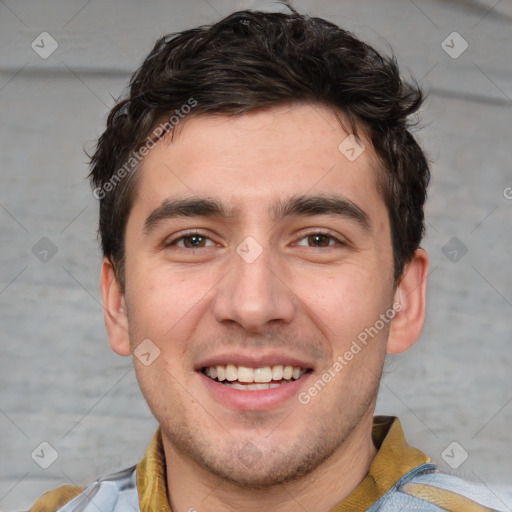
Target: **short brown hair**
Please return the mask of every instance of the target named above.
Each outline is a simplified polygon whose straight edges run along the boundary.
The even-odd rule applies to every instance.
[[[401,79],[395,56],[384,56],[349,32],[323,19],[299,14],[293,8],[289,14],[245,10],[235,13],[212,25],[195,28],[161,38],[131,79],[128,96],[116,104],[109,115],[106,129],[99,139],[96,150],[91,159],[91,180],[100,196],[99,231],[103,252],[114,265],[119,283],[124,289],[124,235],[136,184],[133,173],[120,180],[120,170],[151,134],[158,122],[192,100],[196,102],[191,115],[210,114],[238,115],[257,109],[268,108],[285,103],[310,101],[333,107],[344,113],[350,122],[353,133],[357,133],[357,125],[364,127],[382,164],[378,183],[388,211],[391,228],[395,283],[399,281],[406,263],[410,261],[424,234],[424,206],[430,175],[428,164],[423,152],[410,131],[410,116],[418,111],[424,98],[416,82]],[[168,122],[164,133],[174,128]]]

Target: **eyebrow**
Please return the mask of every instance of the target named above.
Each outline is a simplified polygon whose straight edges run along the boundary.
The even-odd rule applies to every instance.
[[[274,202],[269,209],[269,216],[277,222],[287,217],[300,216],[331,215],[354,221],[367,232],[371,231],[372,225],[369,215],[357,205],[347,198],[337,195],[302,195],[291,197],[285,200],[279,199]],[[204,197],[167,199],[146,218],[144,225],[144,233],[148,233],[161,223],[174,218],[191,217],[218,218],[225,221],[236,219],[240,212],[237,208],[230,207],[215,199]]]
[[[369,215],[356,204],[347,198],[337,195],[303,195],[299,196],[293,196],[286,200],[277,200],[270,209],[270,214],[272,218],[278,221],[288,216],[303,216],[326,215],[335,216],[354,221],[360,225],[364,230],[370,232],[372,227],[371,221]]]

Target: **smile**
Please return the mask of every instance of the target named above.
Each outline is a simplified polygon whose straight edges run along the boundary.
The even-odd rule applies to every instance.
[[[278,365],[253,368],[245,366],[239,366],[232,364],[203,367],[202,373],[211,379],[233,389],[248,391],[264,390],[277,388],[300,379],[310,370],[300,367],[286,365]]]

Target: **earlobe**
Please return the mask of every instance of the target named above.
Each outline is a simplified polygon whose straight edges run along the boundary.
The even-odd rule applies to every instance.
[[[422,249],[418,249],[413,258],[406,267],[401,280],[396,290],[394,299],[396,315],[391,323],[387,347],[387,352],[393,354],[400,353],[408,349],[416,342],[420,335],[424,324],[426,309],[426,295],[428,268],[428,254]]]
[[[111,348],[116,353],[123,356],[127,356],[131,354],[131,350],[128,333],[129,329],[128,319],[126,309],[125,297],[116,278],[114,268],[108,258],[104,258],[102,266],[101,281],[101,290],[103,301],[105,323]]]

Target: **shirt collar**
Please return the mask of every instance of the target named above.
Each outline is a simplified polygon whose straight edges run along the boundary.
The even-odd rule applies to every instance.
[[[416,467],[431,460],[420,451],[408,445],[405,439],[402,427],[398,418],[385,416],[375,416],[373,421],[372,434],[373,441],[378,450],[367,475],[351,494],[330,512],[347,512],[355,510],[366,510],[398,482],[401,477]],[[172,512],[168,503],[165,461],[160,426],[151,440],[144,457],[137,466],[137,486],[141,512]]]
[[[408,445],[399,419],[395,417],[381,416],[374,416],[372,434],[373,441],[378,450],[377,454],[372,463],[366,476],[350,495],[334,508],[331,512],[347,512],[355,510],[367,510],[381,497],[389,490],[406,474],[423,463],[430,462],[430,458],[419,450]]]
[[[147,449],[144,457],[139,463],[136,469],[137,485],[140,512],[171,512],[167,494],[165,457],[164,453],[160,427],[159,426]]]

